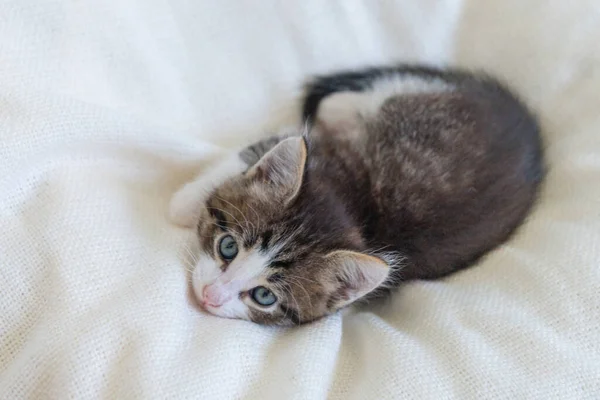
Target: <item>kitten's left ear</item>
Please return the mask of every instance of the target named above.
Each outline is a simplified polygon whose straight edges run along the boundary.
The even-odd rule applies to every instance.
[[[258,182],[262,185],[267,185],[270,189],[268,195],[280,201],[285,205],[293,200],[299,192],[302,182],[307,156],[307,148],[304,138],[300,137],[291,137],[280,142],[263,156],[247,173],[247,175]]]
[[[378,287],[387,279],[391,268],[380,258],[356,252],[344,250],[332,252],[326,256],[327,261],[335,264],[336,271],[338,279],[341,283],[339,291],[339,300],[335,308],[340,308],[345,306],[364,296]]]

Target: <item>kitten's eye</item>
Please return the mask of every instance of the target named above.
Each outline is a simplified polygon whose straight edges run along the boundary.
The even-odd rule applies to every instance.
[[[250,291],[250,294],[253,300],[258,304],[262,306],[269,306],[274,304],[277,300],[276,296],[272,292],[266,288],[262,286],[258,286]]]
[[[238,252],[238,247],[236,242],[234,238],[230,235],[226,235],[220,240],[218,248],[220,254],[223,259],[228,261],[233,260],[237,256]]]

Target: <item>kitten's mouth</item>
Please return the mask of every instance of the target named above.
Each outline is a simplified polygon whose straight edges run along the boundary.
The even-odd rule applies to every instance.
[[[198,302],[201,308],[205,311],[209,311],[208,308],[213,308],[214,306],[215,305],[208,304],[199,299],[198,298]]]
[[[204,310],[209,311],[208,308],[216,309],[220,308],[223,304],[217,304],[211,303],[207,301],[200,298],[197,300],[199,304]]]
[[[201,310],[205,312],[207,312],[211,314],[215,314],[212,312],[220,307],[220,305],[217,305],[209,303],[208,303],[201,298],[200,296],[196,295],[195,290],[192,290],[192,297],[194,298],[194,302],[197,307]]]

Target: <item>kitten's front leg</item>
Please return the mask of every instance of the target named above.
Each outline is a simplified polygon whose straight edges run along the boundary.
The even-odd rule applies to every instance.
[[[234,152],[212,165],[207,169],[203,171],[192,181],[184,185],[176,192],[171,200],[169,207],[169,217],[171,221],[177,225],[189,228],[193,227],[197,224],[201,214],[202,208],[212,191],[228,179],[233,177],[242,173],[248,168],[248,164],[243,161],[238,152]]]

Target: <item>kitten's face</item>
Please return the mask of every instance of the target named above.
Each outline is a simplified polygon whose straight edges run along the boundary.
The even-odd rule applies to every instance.
[[[310,321],[331,313],[363,296],[377,287],[386,279],[389,272],[388,266],[378,258],[348,250],[362,240],[353,227],[340,224],[332,208],[331,223],[308,213],[302,215],[294,205],[301,189],[306,157],[306,145],[300,137],[282,141],[244,175],[230,179],[215,190],[206,202],[197,229],[201,251],[192,276],[192,284],[195,295],[204,309],[217,316],[245,319],[264,324],[293,325]]]

